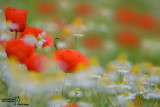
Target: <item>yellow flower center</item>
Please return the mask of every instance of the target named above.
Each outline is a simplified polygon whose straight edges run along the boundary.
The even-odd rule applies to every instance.
[[[37,37],[37,41],[41,41],[41,37]]]
[[[144,78],[148,78],[149,77],[146,73],[144,76]]]
[[[140,73],[140,67],[137,65],[133,67],[132,70],[133,73],[138,74]]]
[[[121,61],[125,62],[123,61],[127,61],[127,59],[125,55],[122,54],[118,56],[117,59],[117,60]]]
[[[124,79],[127,78],[127,75],[124,75],[123,77]]]
[[[126,91],[122,94],[126,97],[127,97],[131,94],[127,91]]]
[[[122,84],[124,85],[128,85],[128,82],[127,81],[123,81]]]
[[[107,77],[107,74],[106,73],[102,73],[102,77]]]
[[[158,88],[156,88],[152,91],[155,93],[159,93],[160,91]]]
[[[75,26],[79,26],[82,27],[83,25],[83,20],[80,18],[76,18],[73,22],[73,23]]]
[[[106,66],[106,70],[113,71],[115,70],[115,66],[112,64],[107,64]]]

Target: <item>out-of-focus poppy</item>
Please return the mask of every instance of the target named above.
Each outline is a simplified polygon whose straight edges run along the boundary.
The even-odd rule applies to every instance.
[[[129,24],[134,24],[134,23],[136,19],[136,13],[132,10],[128,8],[123,8],[125,9],[120,9],[116,12],[116,16],[115,16],[117,21],[122,23]]]
[[[40,3],[39,5],[38,3],[37,10],[38,12],[44,14],[50,14],[54,11],[55,7],[52,3]]]
[[[68,104],[61,107],[80,107],[75,103],[70,106],[70,104]]]
[[[21,33],[21,38],[25,38],[25,36],[29,35],[33,35],[36,39],[37,37],[37,41],[41,41],[43,38],[45,41],[42,45],[43,48],[48,46],[52,46],[53,44],[53,40],[51,36],[49,34],[45,33],[45,35],[41,35],[43,34],[43,29],[39,29],[34,27],[28,26],[27,26],[25,30],[23,30],[25,31]],[[46,37],[43,37],[44,36]]]
[[[0,45],[3,45],[1,46],[6,47],[7,43],[7,41],[3,41],[5,40],[1,41],[0,40]]]
[[[119,44],[121,46],[125,48],[135,48],[139,45],[140,41],[139,37],[135,34],[133,32],[125,31],[120,33],[119,33],[117,37],[117,41]]]
[[[102,47],[102,41],[99,37],[93,36],[92,37],[88,37],[84,39],[84,44],[86,48],[93,49],[98,49]]]
[[[8,25],[10,31],[23,32],[26,26],[26,22],[27,18],[28,10],[22,10],[9,7],[5,8],[4,10],[6,18],[6,21]]]
[[[81,15],[87,15],[91,14],[92,10],[92,7],[88,4],[83,4],[85,3],[76,5],[75,10],[74,10],[76,14]]]
[[[25,66],[26,64],[26,66],[29,71],[32,71],[40,73],[44,72],[49,66],[49,62],[48,58],[43,55],[37,53],[33,53],[28,59],[26,62]]]
[[[42,45],[43,48],[50,46],[52,46],[54,42],[53,41],[52,37],[48,34],[47,33],[44,39],[47,41],[43,43],[45,44]]]
[[[8,41],[5,49],[6,51],[6,55],[7,53],[8,58],[11,57],[13,57],[17,59],[17,61],[23,64],[26,62],[29,57],[34,51],[34,46],[29,45],[24,43],[25,42],[21,39],[15,39],[17,40],[12,40]]]
[[[21,36],[22,38],[28,35],[33,35],[37,38],[39,34],[43,32],[43,29],[39,29],[35,27],[28,26],[27,25],[25,29],[21,34]]]
[[[84,67],[88,66],[89,64],[88,59],[85,55],[78,51],[71,49],[66,49],[62,50],[56,50],[52,58],[55,64],[61,69],[65,72],[68,73],[74,73],[78,68],[78,67],[82,65]]]
[[[137,23],[136,24],[142,28],[152,30],[150,29],[154,29],[156,26],[156,22],[157,24],[155,17],[154,17],[151,15],[141,15],[137,17]]]

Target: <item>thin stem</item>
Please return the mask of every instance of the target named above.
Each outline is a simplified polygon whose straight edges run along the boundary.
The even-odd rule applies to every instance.
[[[76,50],[77,38],[77,37],[75,37],[75,48]]]
[[[65,73],[64,82],[63,81],[62,92],[62,97],[64,93],[64,91],[63,93],[65,82],[65,78],[66,80],[67,73]]]
[[[72,100],[70,104],[70,107],[72,107],[73,104],[76,96],[78,94],[76,93]]]
[[[17,30],[15,33],[15,39],[17,39]]]

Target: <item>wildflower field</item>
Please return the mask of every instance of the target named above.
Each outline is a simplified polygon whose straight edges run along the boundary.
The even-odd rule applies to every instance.
[[[160,0],[0,0],[0,107],[160,107],[160,11]]]

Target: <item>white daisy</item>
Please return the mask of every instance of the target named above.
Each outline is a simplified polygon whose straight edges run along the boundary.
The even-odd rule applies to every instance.
[[[0,40],[3,41],[4,40],[5,41],[9,41],[11,38],[11,36],[5,33],[2,33],[1,37],[0,35]]]
[[[33,45],[37,43],[37,39],[33,36],[35,35],[26,35],[24,38],[24,42],[27,44]]]
[[[42,33],[38,35],[37,40],[37,42],[38,46],[42,46],[46,41],[44,38],[46,37],[46,33],[44,32],[42,32]]]

